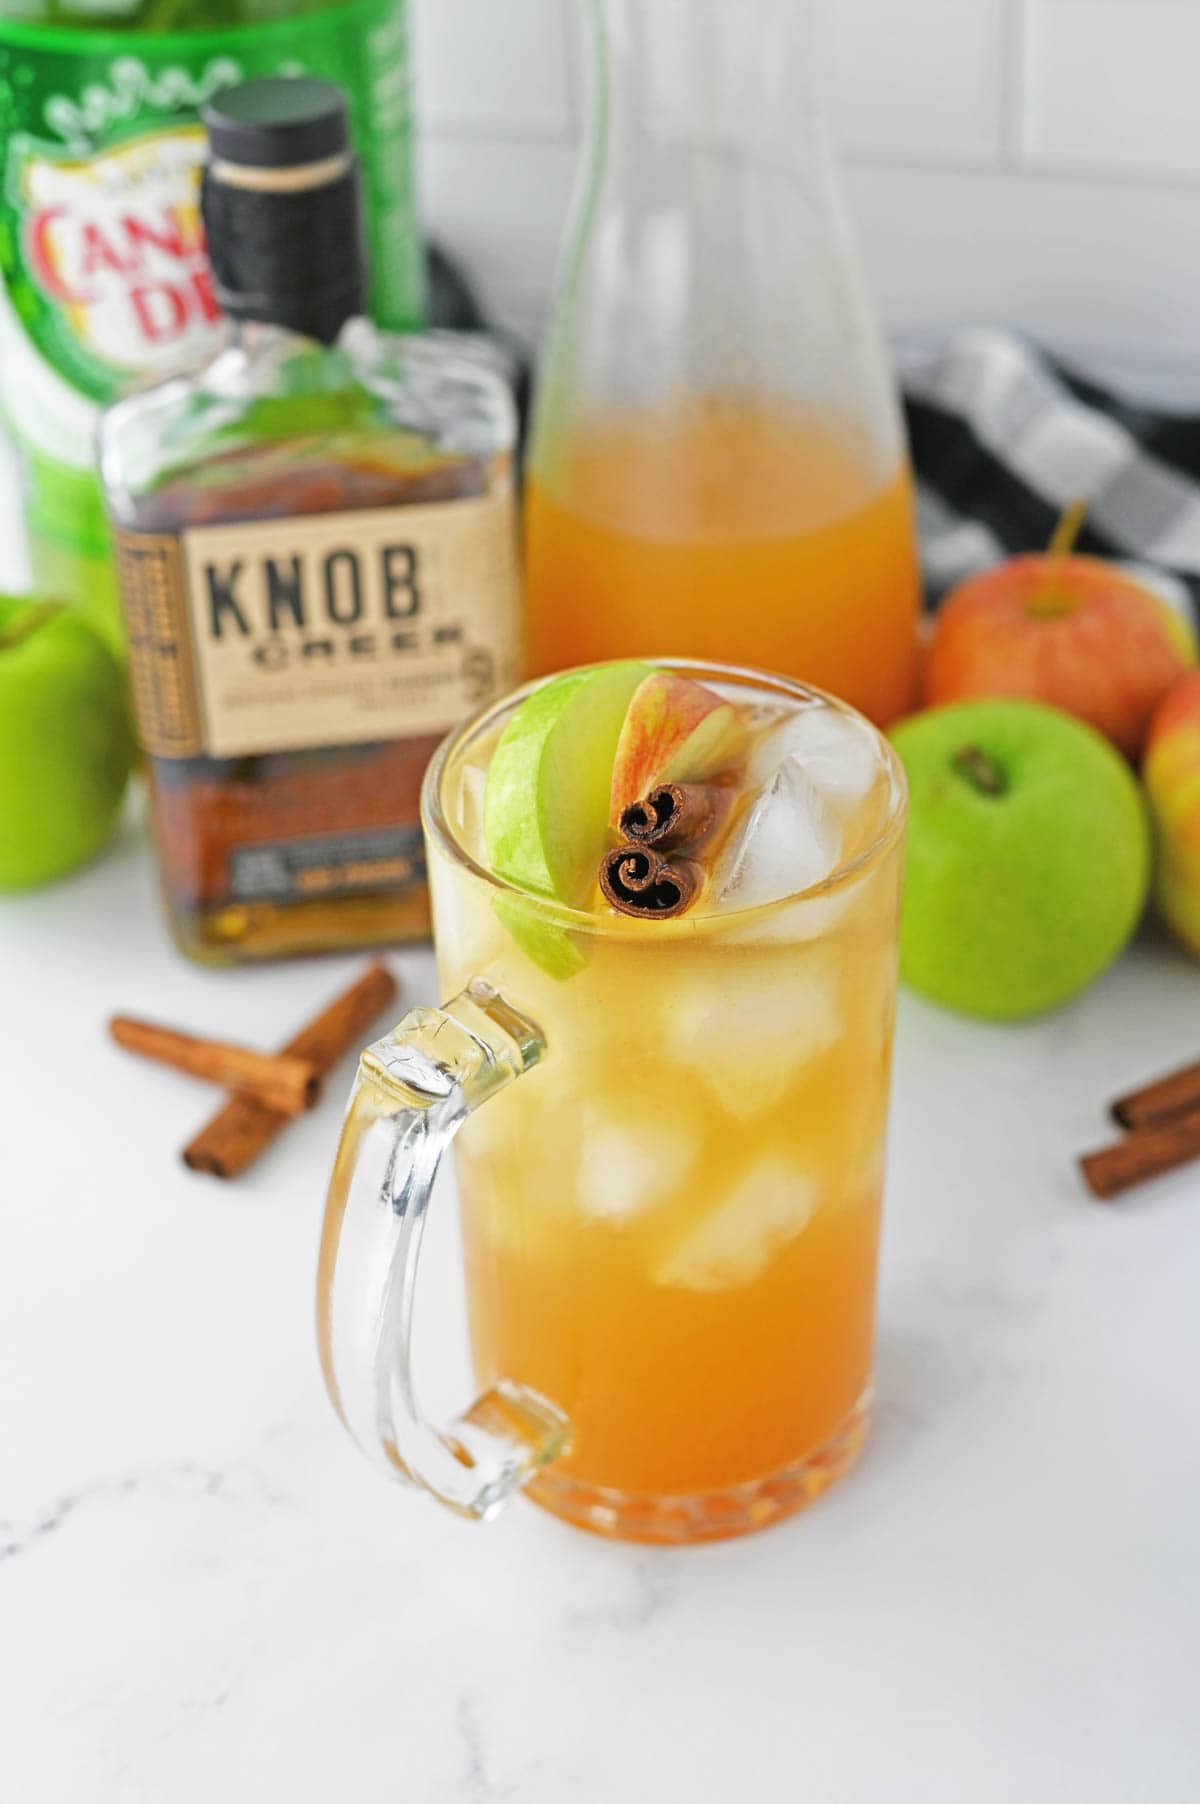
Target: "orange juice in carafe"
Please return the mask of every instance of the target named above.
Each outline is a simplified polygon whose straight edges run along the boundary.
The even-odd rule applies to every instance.
[[[787,405],[710,399],[611,414],[571,433],[532,470],[527,497],[527,607],[529,656],[534,674],[619,656],[654,655],[664,649],[698,658],[735,657],[742,662],[804,678],[845,697],[882,723],[908,709],[914,693],[918,591],[910,478],[904,462],[881,474],[851,435]]]
[[[916,677],[918,581],[911,484],[897,397],[844,216],[813,81],[813,0],[592,0],[592,131],[539,382],[527,497],[528,658],[535,675],[584,661],[633,656],[713,658],[766,667],[831,689],[885,724],[913,704]]]

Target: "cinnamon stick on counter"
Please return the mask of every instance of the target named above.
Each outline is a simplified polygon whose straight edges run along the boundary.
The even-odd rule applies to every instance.
[[[1153,1124],[1136,1128],[1122,1141],[1081,1160],[1080,1167],[1086,1183],[1094,1196],[1100,1200],[1111,1200],[1131,1188],[1164,1174],[1200,1157],[1200,1107]]]
[[[1195,1064],[1169,1074],[1149,1085],[1118,1099],[1112,1106],[1112,1115],[1119,1124],[1129,1129],[1164,1121],[1200,1107],[1200,1064]]]
[[[312,1060],[285,1053],[265,1054],[246,1047],[181,1032],[129,1017],[114,1017],[109,1024],[111,1037],[127,1050],[249,1096],[290,1118],[313,1106],[319,1095],[320,1082]]]
[[[397,982],[385,966],[376,963],[316,1018],[306,1025],[281,1049],[284,1055],[310,1062],[318,1079],[323,1078],[344,1054],[361,1043],[370,1028],[398,994]],[[183,1158],[188,1167],[226,1180],[238,1176],[268,1147],[291,1117],[246,1095],[233,1096],[184,1149]]]

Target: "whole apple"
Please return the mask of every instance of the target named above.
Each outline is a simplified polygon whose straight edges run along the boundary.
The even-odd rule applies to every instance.
[[[1158,841],[1158,856],[1155,886],[1157,905],[1169,926],[1183,944],[1200,956],[1200,673],[1187,678],[1165,700],[1155,714],[1149,735],[1143,774],[1150,799]]]
[[[906,885],[901,941],[901,975],[916,990],[945,1006],[979,1017],[1013,1021],[1049,1010],[1081,992],[1117,957],[1139,922],[1150,883],[1151,843],[1145,800],[1128,766],[1099,734],[1060,711],[1022,701],[994,700],[935,708],[901,722],[891,735],[907,771],[911,797]]]
[[[985,695],[1024,698],[1060,708],[1093,726],[1133,761],[1139,756],[1154,708],[1197,660],[1195,638],[1181,616],[1117,566],[1096,558],[1051,554],[1018,557],[966,582],[944,603],[936,621],[925,669],[924,699],[931,706]]]
[[[121,672],[113,653],[78,611],[63,604],[0,596],[0,889],[26,888],[59,877],[92,857],[108,837],[129,776],[134,751]]]

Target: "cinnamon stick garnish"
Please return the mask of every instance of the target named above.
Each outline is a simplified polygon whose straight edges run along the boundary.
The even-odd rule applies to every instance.
[[[610,851],[602,862],[599,874],[600,887],[606,899],[615,910],[628,916],[670,920],[684,913],[695,901],[703,881],[703,872],[695,865],[685,860],[664,858],[652,847],[625,844]]]
[[[389,969],[376,963],[281,1049],[285,1055],[310,1062],[318,1079],[323,1078],[346,1052],[357,1046],[380,1015],[395,999],[399,989]],[[188,1167],[226,1180],[238,1176],[268,1147],[291,1118],[244,1094],[231,1098],[184,1149],[183,1158]]]
[[[1200,1157],[1200,1107],[1166,1120],[1134,1129],[1124,1140],[1082,1159],[1080,1165],[1084,1179],[1092,1193],[1098,1200],[1111,1200],[1129,1189],[1158,1177]]]
[[[620,815],[619,826],[626,840],[636,845],[652,847],[661,854],[696,845],[716,829],[728,814],[731,802],[731,790],[714,785],[667,783],[659,786],[646,797],[631,804]]]
[[[114,1017],[108,1025],[112,1038],[127,1050],[249,1096],[290,1118],[313,1106],[319,1094],[320,1084],[313,1061],[286,1053],[265,1054],[243,1046],[186,1033],[129,1017]]]
[[[1111,1113],[1119,1124],[1129,1129],[1162,1122],[1200,1107],[1200,1064],[1194,1064],[1170,1074],[1138,1090],[1123,1096],[1113,1103]]]
[[[671,919],[686,912],[695,902],[704,883],[704,871],[698,863],[676,855],[696,847],[728,821],[732,800],[730,789],[716,784],[663,783],[625,808],[618,819],[624,842],[604,855],[598,875],[600,889],[615,911],[633,917]]]

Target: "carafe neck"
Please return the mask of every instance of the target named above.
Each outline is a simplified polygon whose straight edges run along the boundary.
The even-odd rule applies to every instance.
[[[781,158],[790,159],[803,149],[805,126],[816,122],[819,85],[812,0],[587,0],[591,26],[594,117],[607,154],[614,162],[643,159],[656,145],[666,149],[684,142],[736,149],[772,144]]]
[[[823,122],[816,0],[587,0],[593,32],[593,131],[581,168],[552,327],[541,370],[533,467],[564,467],[565,447],[587,423],[624,413],[686,422],[690,404],[727,403],[761,443],[756,417],[764,412],[810,429],[814,418],[856,466],[891,477],[899,459],[899,419],[877,328],[867,303]]]

